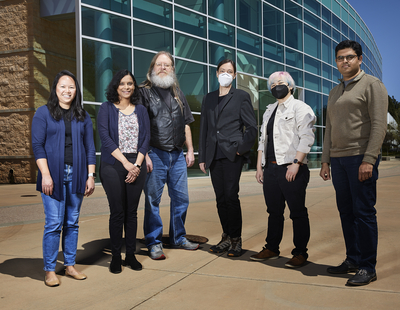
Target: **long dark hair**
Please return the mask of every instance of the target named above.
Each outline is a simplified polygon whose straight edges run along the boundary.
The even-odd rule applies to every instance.
[[[109,84],[106,91],[106,97],[108,101],[112,103],[119,104],[119,96],[117,90],[120,84],[120,81],[127,75],[131,76],[133,80],[134,86],[135,87],[132,95],[130,98],[130,102],[135,105],[141,103],[140,98],[140,94],[137,83],[133,75],[130,71],[126,69],[122,69],[115,74]]]
[[[76,78],[72,73],[67,70],[63,70],[57,74],[54,80],[52,85],[50,95],[47,104],[50,113],[53,118],[58,121],[62,119],[64,114],[59,104],[59,100],[56,93],[56,89],[60,78],[65,75],[70,77],[74,80],[76,89],[76,93],[75,97],[72,102],[70,108],[71,113],[66,113],[67,120],[70,120],[74,118],[78,120],[83,122],[85,120],[86,112],[82,107],[82,97],[80,87],[78,82]]]

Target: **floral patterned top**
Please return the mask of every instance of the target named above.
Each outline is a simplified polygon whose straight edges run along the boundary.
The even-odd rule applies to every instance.
[[[130,115],[126,115],[119,111],[118,131],[119,137],[119,148],[122,153],[137,153],[138,143],[139,131],[139,127],[137,115],[134,111]]]

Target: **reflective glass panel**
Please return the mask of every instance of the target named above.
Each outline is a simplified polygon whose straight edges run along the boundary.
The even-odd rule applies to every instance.
[[[291,75],[296,85],[297,86],[302,87],[304,86],[303,77],[303,71],[298,70],[290,67],[286,67],[286,71]]]
[[[209,0],[208,3],[208,13],[209,15],[219,19],[233,24],[235,21],[235,0]]]
[[[319,91],[320,93],[321,89],[321,78],[317,76],[307,73],[305,73],[305,87],[312,90]]]
[[[331,9],[331,0],[322,0],[322,2],[327,8]]]
[[[207,62],[207,46],[206,41],[187,36],[182,34],[176,33],[175,36],[175,55],[177,56],[202,62]]]
[[[344,36],[348,37],[348,27],[345,23],[341,22],[341,31]]]
[[[305,55],[304,58],[304,69],[309,72],[319,75],[321,75],[321,62],[315,59]]]
[[[130,70],[132,70],[132,57],[131,50],[132,49],[105,43],[97,42],[90,40],[84,39],[82,40],[83,68],[83,100],[95,102],[103,102],[106,100],[105,91],[114,74],[123,68]]]
[[[261,45],[261,37],[260,37],[238,29],[237,32],[237,47],[240,49],[256,54],[261,55],[262,46]]]
[[[281,9],[283,9],[283,1],[281,0],[267,0],[265,1]]]
[[[144,48],[151,50],[157,51],[164,50],[173,53],[172,44],[172,31],[167,30],[163,28],[156,27],[151,25],[135,21],[133,21],[134,46]]]
[[[155,53],[150,53],[138,50],[134,50],[134,75],[137,82],[139,84],[145,81],[146,79],[146,75],[153,57],[154,57]]]
[[[321,36],[320,32],[317,31],[306,25],[304,25],[304,52],[318,58],[322,57],[321,56]]]
[[[172,27],[172,7],[170,4],[157,0],[134,0],[133,7],[133,17],[140,18],[140,19],[156,23],[156,24],[165,26]]]
[[[282,45],[274,43],[270,41],[266,40],[264,40],[264,56],[271,59],[282,62],[284,62],[284,49]]]
[[[322,36],[322,60],[328,63],[331,63],[332,61],[332,46],[331,39],[323,35]]]
[[[286,14],[285,23],[286,27],[285,32],[286,36],[285,38],[285,42],[288,46],[299,50],[302,51],[303,49],[302,40],[303,42],[302,29],[302,22],[299,21],[287,15]]]
[[[341,43],[341,37],[340,33],[336,30],[332,28],[332,37],[335,41],[339,43],[340,41]]]
[[[247,73],[261,76],[262,74],[262,65],[261,58],[257,57],[244,53],[238,51],[237,54],[238,61],[237,62],[237,71],[241,71]]]
[[[284,71],[284,66],[285,65],[281,64],[266,60],[264,60],[264,77],[268,78],[272,73],[279,71]]]
[[[209,43],[209,54],[210,52],[209,58],[210,64],[214,64],[215,65],[219,64],[219,62],[225,59],[230,59],[235,61],[235,50],[217,44]]]
[[[313,110],[317,118],[316,125],[322,125],[322,108],[321,110],[322,105],[322,101],[321,94],[306,90],[305,93],[305,101]]]
[[[341,82],[338,80],[342,78],[342,76],[338,70],[336,69],[338,68],[334,68],[333,71],[333,78],[332,80],[337,83]]]
[[[206,0],[193,0],[189,1],[185,0],[175,0],[175,3],[180,4],[184,6],[193,10],[195,10],[202,13],[205,13]]]
[[[209,33],[209,39],[215,41],[232,46],[236,45],[235,44],[235,31],[234,27],[228,25],[223,23],[221,23],[212,19],[209,19],[209,27],[208,25]]]
[[[96,152],[100,152],[101,146],[101,142],[98,130],[96,118],[100,105],[90,104],[84,104],[84,108],[87,113],[89,114],[92,121],[93,127],[93,134]]]
[[[323,6],[322,7],[322,19],[328,23],[329,25],[331,22],[331,12]]]
[[[315,0],[304,0],[304,7],[306,8],[315,14],[319,16],[320,16],[320,9],[321,5]]]
[[[330,81],[323,79],[323,86],[322,84],[323,92],[324,94],[328,94],[329,96],[329,93],[332,88],[332,83]]]
[[[257,0],[236,0],[237,10],[237,25],[243,28],[256,33],[261,34],[261,1]]]
[[[319,29],[321,29],[321,22],[320,18],[317,17],[309,12],[305,10],[304,13],[304,21],[316,28]]]
[[[286,48],[285,51],[286,51],[285,58],[285,63],[291,66],[292,66],[303,69],[303,54],[293,50]]]
[[[302,19],[302,10],[301,6],[297,5],[291,1],[289,0],[285,0],[285,11],[290,14],[298,18]]]
[[[332,0],[332,10],[336,15],[340,17],[341,9],[340,5],[339,4],[336,0]]]
[[[332,67],[329,65],[323,63],[322,66],[322,76],[326,78],[331,80],[332,78]]]
[[[337,16],[333,15],[332,16],[332,25],[338,30],[340,30],[340,20]]]
[[[130,15],[130,9],[131,1],[129,0],[106,0],[108,1],[100,0],[82,0],[81,2],[101,8],[113,11],[119,13],[127,15]]]
[[[283,12],[280,11],[267,4],[264,4],[263,7],[264,13],[263,18],[264,36],[278,42],[283,43]]]
[[[330,37],[331,35],[331,26],[324,22],[322,22],[322,32]]]
[[[183,9],[175,6],[175,25],[176,29],[195,35],[203,37],[206,37],[206,21],[205,23],[206,18],[203,16]]]
[[[122,18],[122,17],[82,7],[82,34],[88,36],[95,37],[100,39],[107,40],[130,45],[131,43],[131,34],[130,19]]]

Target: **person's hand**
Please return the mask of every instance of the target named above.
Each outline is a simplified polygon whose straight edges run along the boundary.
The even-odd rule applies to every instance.
[[[322,163],[322,164],[319,175],[320,175],[323,180],[326,181],[331,179],[330,173],[330,169],[328,163]]]
[[[193,150],[188,150],[186,154],[186,159],[187,167],[189,167],[193,166],[193,165],[195,161],[194,153]]]
[[[86,182],[86,186],[84,196],[89,197],[94,192],[95,188],[95,178],[89,176]]]
[[[206,174],[207,173],[205,167],[205,163],[199,163],[200,170],[204,173]]]
[[[291,165],[287,166],[286,178],[288,182],[290,182],[294,181],[299,169],[300,165],[298,164],[292,163]]]
[[[256,174],[255,177],[257,181],[259,184],[263,184],[263,172],[262,168],[257,168]]]
[[[152,172],[153,168],[153,164],[151,159],[150,158],[148,154],[146,154],[146,161],[147,173],[148,173]]]
[[[42,191],[44,194],[49,196],[52,195],[54,187],[53,181],[51,176],[49,175],[42,175]]]
[[[369,163],[366,162],[362,162],[359,168],[358,178],[360,182],[362,182],[372,177],[373,165]]]

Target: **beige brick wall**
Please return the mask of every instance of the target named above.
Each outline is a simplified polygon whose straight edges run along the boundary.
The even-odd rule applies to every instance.
[[[75,74],[76,69],[75,50],[75,21],[74,16],[64,20],[49,20],[40,18],[40,0],[10,0],[0,2],[0,140],[0,183],[31,183],[36,181],[37,168],[33,156],[31,145],[31,123],[35,109],[47,103],[51,85],[56,74],[65,68]]]

